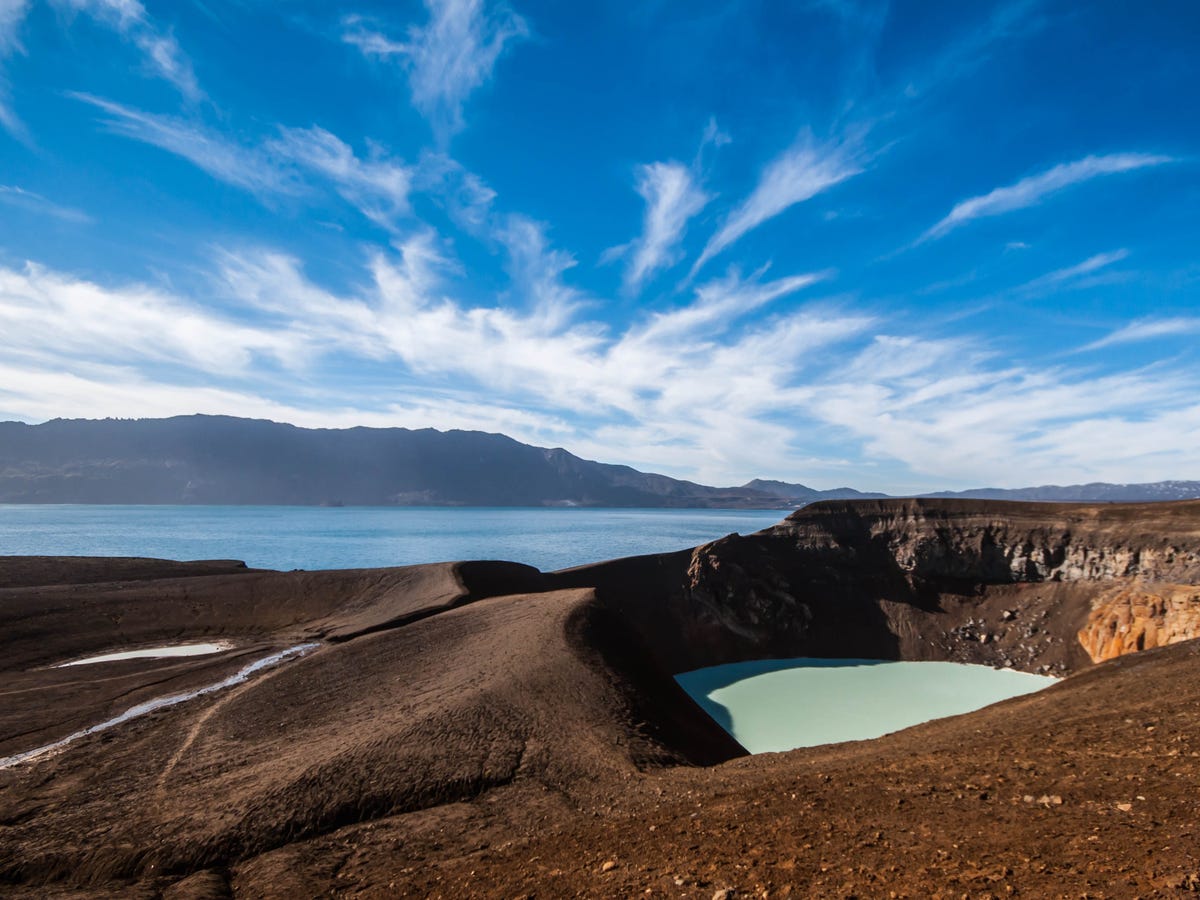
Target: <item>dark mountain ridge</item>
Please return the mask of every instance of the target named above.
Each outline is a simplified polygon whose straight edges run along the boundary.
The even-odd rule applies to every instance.
[[[713,488],[629,468],[584,460],[564,450],[533,447],[495,433],[394,428],[307,429],[280,423],[220,416],[184,416],[165,419],[119,420],[54,420],[40,425],[0,422],[0,503],[114,503],[279,504],[678,507],[787,507],[780,499],[754,490]]]
[[[57,419],[39,425],[0,421],[0,503],[202,504],[666,507],[717,508],[792,508],[820,500],[875,499],[888,496],[845,487],[821,491],[802,484],[756,479],[738,487],[718,488],[577,457],[564,449],[532,447],[497,433],[391,428],[308,429],[280,423],[223,416],[192,415],[161,419]],[[931,496],[1018,500],[1137,501],[1200,498],[1200,481],[1172,481],[1140,485],[1095,484],[944,492]]]

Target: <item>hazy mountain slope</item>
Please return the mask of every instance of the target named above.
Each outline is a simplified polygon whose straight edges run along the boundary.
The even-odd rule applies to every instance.
[[[818,500],[851,499],[878,499],[888,497],[886,494],[874,492],[863,492],[847,487],[824,490],[815,489],[802,484],[789,483],[777,480],[755,479],[742,486],[742,489],[757,491],[782,499],[806,503],[814,502]]]
[[[1114,484],[1097,482],[1064,486],[1052,485],[1014,489],[981,488],[958,492],[941,492],[925,495],[932,497],[957,497],[973,499],[1098,502],[1138,502],[1183,500],[1200,498],[1200,481],[1183,481],[1174,480],[1151,483],[1133,484]]]
[[[139,420],[56,420],[39,425],[0,422],[0,502],[103,503],[170,503],[520,506],[524,505],[773,507],[787,505],[771,495],[744,489],[719,489],[581,459],[564,450],[530,447],[502,435],[479,432],[357,428],[336,430],[306,429],[266,421],[206,416]]]
[[[423,505],[791,508],[822,500],[883,498],[887,495],[842,488],[819,490],[797,483],[757,479],[739,487],[717,488],[580,458],[560,448],[546,449],[523,444],[503,435],[479,432],[365,428],[309,429],[260,420],[198,415],[159,419],[123,420],[54,420],[40,425],[0,422],[0,503],[119,503]],[[936,493],[934,497],[1089,502],[1200,499],[1200,481],[1168,481],[1150,484],[1091,484]]]

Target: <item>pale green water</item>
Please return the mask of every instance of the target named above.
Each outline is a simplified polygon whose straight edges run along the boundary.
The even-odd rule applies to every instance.
[[[780,660],[761,660],[713,667],[676,675],[676,680],[694,700],[751,753],[772,752],[831,743],[874,738],[930,720],[969,712],[1002,700],[1040,690],[1057,682],[1056,678],[984,666],[941,662],[904,662],[869,660],[799,658]]]

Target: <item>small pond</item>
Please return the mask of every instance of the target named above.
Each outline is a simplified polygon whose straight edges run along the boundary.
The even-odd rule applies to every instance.
[[[873,738],[930,720],[969,712],[1002,700],[1034,692],[1054,684],[1059,679],[1011,670],[946,662],[919,662],[848,659],[797,658],[743,662],[696,670],[675,676],[681,687],[751,754]]]

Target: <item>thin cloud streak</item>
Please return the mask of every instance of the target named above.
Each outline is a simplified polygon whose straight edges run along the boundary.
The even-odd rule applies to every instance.
[[[577,300],[560,278],[571,260],[548,247],[535,223],[513,222],[523,243],[514,249],[514,296],[507,306],[467,306],[453,299],[434,235],[422,234],[400,244],[400,257],[378,256],[370,262],[370,283],[360,291],[339,295],[312,284],[291,257],[268,253],[224,253],[211,292],[243,310],[237,321],[215,315],[190,299],[139,285],[107,287],[32,265],[21,271],[0,269],[0,328],[22,321],[22,341],[0,348],[0,364],[44,373],[58,366],[63,374],[83,379],[96,370],[121,371],[120,381],[158,380],[160,392],[183,398],[202,372],[205,384],[246,397],[278,396],[282,375],[326,392],[320,408],[336,411],[356,406],[360,382],[341,386],[326,366],[349,357],[388,368],[386,395],[405,396],[458,386],[465,404],[525,410],[525,427],[551,428],[563,444],[592,431],[591,420],[616,429],[631,421],[693,433],[706,405],[723,410],[725,435],[789,431],[755,421],[792,403],[791,382],[819,349],[852,339],[870,325],[870,318],[817,307],[781,312],[762,322],[756,318],[764,309],[814,284],[821,275],[797,275],[769,281],[732,275],[698,287],[692,303],[645,318],[616,334],[593,320],[546,313],[546,306],[568,306]],[[36,399],[15,379],[3,406],[28,411]]]
[[[495,65],[508,44],[528,36],[529,30],[524,19],[501,2],[486,10],[483,0],[424,0],[430,21],[422,27],[409,27],[407,41],[396,41],[386,36],[360,17],[350,17],[345,22],[344,41],[357,47],[365,56],[384,59],[398,58],[407,70],[413,106],[428,120],[442,142],[465,127],[463,109],[468,97],[491,79]]]
[[[1133,369],[1096,377],[1091,372],[1062,369],[1037,370],[1003,365],[961,343],[885,337],[864,350],[849,371],[856,377],[830,379],[813,388],[812,413],[822,421],[845,429],[862,442],[868,459],[899,461],[930,484],[1011,487],[1056,481],[1066,471],[1079,480],[1129,481],[1131,470],[1146,481],[1170,479],[1200,466],[1200,403],[1196,403],[1197,377],[1187,370]]]
[[[30,145],[32,141],[27,128],[21,119],[12,108],[9,93],[9,87],[2,73],[0,73],[0,126],[14,138],[24,144]]]
[[[276,253],[224,253],[212,289],[243,311],[236,320],[216,315],[189,298],[138,285],[107,287],[39,267],[0,271],[0,329],[21,336],[0,350],[0,367],[31,376],[7,378],[0,407],[30,418],[83,407],[87,395],[111,414],[166,414],[200,409],[275,417],[307,424],[403,424],[488,427],[607,459],[614,445],[639,465],[712,483],[760,474],[799,478],[794,466],[812,432],[839,434],[865,449],[864,478],[872,462],[899,462],[929,486],[1010,485],[1055,479],[1068,470],[1085,479],[1126,480],[1135,447],[1147,454],[1139,469],[1149,481],[1200,465],[1200,408],[1196,375],[1182,368],[1120,370],[1096,379],[1086,370],[1029,368],[999,361],[972,335],[940,340],[879,331],[880,320],[821,303],[778,305],[833,275],[813,272],[766,280],[764,271],[706,281],[679,307],[650,314],[617,331],[585,317],[581,295],[562,279],[574,260],[550,246],[537,222],[511,220],[513,292],[504,306],[472,306],[455,299],[452,272],[431,232],[399,242],[400,256],[378,255],[370,262],[368,283],[352,293],[334,293],[309,281],[296,260]],[[1200,319],[1138,321],[1106,339],[1113,343],[1200,331]],[[349,357],[389,373],[368,408],[361,407],[361,382],[341,382],[336,372]],[[132,386],[151,383],[152,398],[140,406]],[[197,394],[195,373],[206,373],[206,390]],[[453,401],[437,418],[441,397]],[[285,379],[292,398],[278,393]]]
[[[1168,156],[1136,153],[1120,153],[1101,156],[1089,156],[1074,162],[1059,164],[1041,173],[1023,179],[1011,185],[994,189],[989,193],[968,199],[956,204],[945,217],[922,235],[913,246],[941,238],[958,228],[976,219],[994,216],[1034,206],[1044,198],[1066,188],[1101,176],[1132,171],[1143,168],[1174,162],[1174,158]]]
[[[1078,352],[1092,351],[1118,345],[1164,338],[1174,338],[1200,334],[1200,317],[1173,317],[1169,318],[1149,318],[1136,320],[1104,337],[1081,348]]]
[[[906,84],[903,93],[908,100],[915,100],[934,92],[944,85],[959,83],[966,77],[987,63],[994,56],[996,48],[1013,39],[1032,34],[1046,25],[1046,17],[1037,14],[1038,7],[1043,5],[1043,0],[1016,0],[997,7],[983,23],[967,31],[951,43]]]
[[[16,54],[24,54],[24,48],[19,36],[19,31],[30,6],[29,0],[0,0],[0,66],[7,57]],[[24,143],[29,144],[30,140],[26,127],[11,106],[10,87],[5,72],[0,67],[0,124],[11,136]]]
[[[358,158],[351,147],[330,132],[316,126],[306,129],[280,128],[281,137],[267,144],[266,151],[270,154],[323,176],[333,183],[340,195],[378,225],[391,229],[397,219],[410,214],[409,197],[413,179],[412,169],[379,153],[373,158],[364,160]]]
[[[253,147],[239,144],[190,120],[142,112],[105,99],[82,93],[71,93],[72,97],[106,112],[105,126],[113,133],[157,147],[184,159],[218,180],[244,190],[264,201],[277,196],[298,196],[311,189],[303,176],[307,174],[330,184],[338,194],[371,221],[395,233],[398,221],[410,215],[409,196],[414,178],[414,169],[378,151],[366,160],[357,156],[349,145],[325,129],[315,126],[306,129],[279,127],[278,136]]]
[[[187,120],[144,112],[83,92],[73,92],[68,95],[96,107],[107,114],[104,124],[113,133],[154,146],[185,159],[216,179],[248,191],[260,197],[278,194],[296,194],[300,188],[293,175],[280,167],[261,149],[244,147]]]
[[[635,189],[646,203],[641,236],[622,249],[629,257],[624,279],[626,293],[634,293],[657,271],[675,265],[682,256],[680,245],[686,232],[688,221],[704,209],[712,197],[696,184],[692,169],[674,161],[657,162],[639,167]]]
[[[142,3],[137,0],[50,0],[55,6],[77,13],[82,13],[111,29],[130,42],[142,53],[151,72],[174,85],[185,98],[191,101],[201,100],[203,96],[190,61],[182,50],[173,34],[160,28],[150,17]]]
[[[189,368],[211,374],[248,371],[256,358],[270,357],[277,364],[295,367],[303,356],[301,338],[247,325],[205,311],[202,307],[144,285],[131,285],[116,290],[61,274],[30,263],[22,270],[0,268],[0,332],[6,335],[4,354],[55,360],[71,356],[84,360],[135,365],[182,363]]]
[[[1115,251],[1097,254],[1077,264],[1047,273],[1020,286],[1016,291],[1026,293],[1034,293],[1050,288],[1080,284],[1079,279],[1091,275],[1116,263],[1125,260],[1129,255],[1129,251],[1123,248]]]
[[[29,0],[0,0],[0,58],[16,52],[23,52],[23,47],[18,34],[19,29],[22,24],[30,6]]]
[[[691,270],[690,277],[694,277],[707,262],[752,230],[796,204],[803,202],[860,173],[863,169],[856,160],[853,150],[847,143],[818,145],[810,134],[803,134],[791,147],[765,167],[753,192],[728,216],[720,229],[709,240]]]
[[[87,224],[95,221],[92,217],[80,210],[58,204],[36,193],[12,185],[0,185],[0,202],[24,210],[78,224]]]

